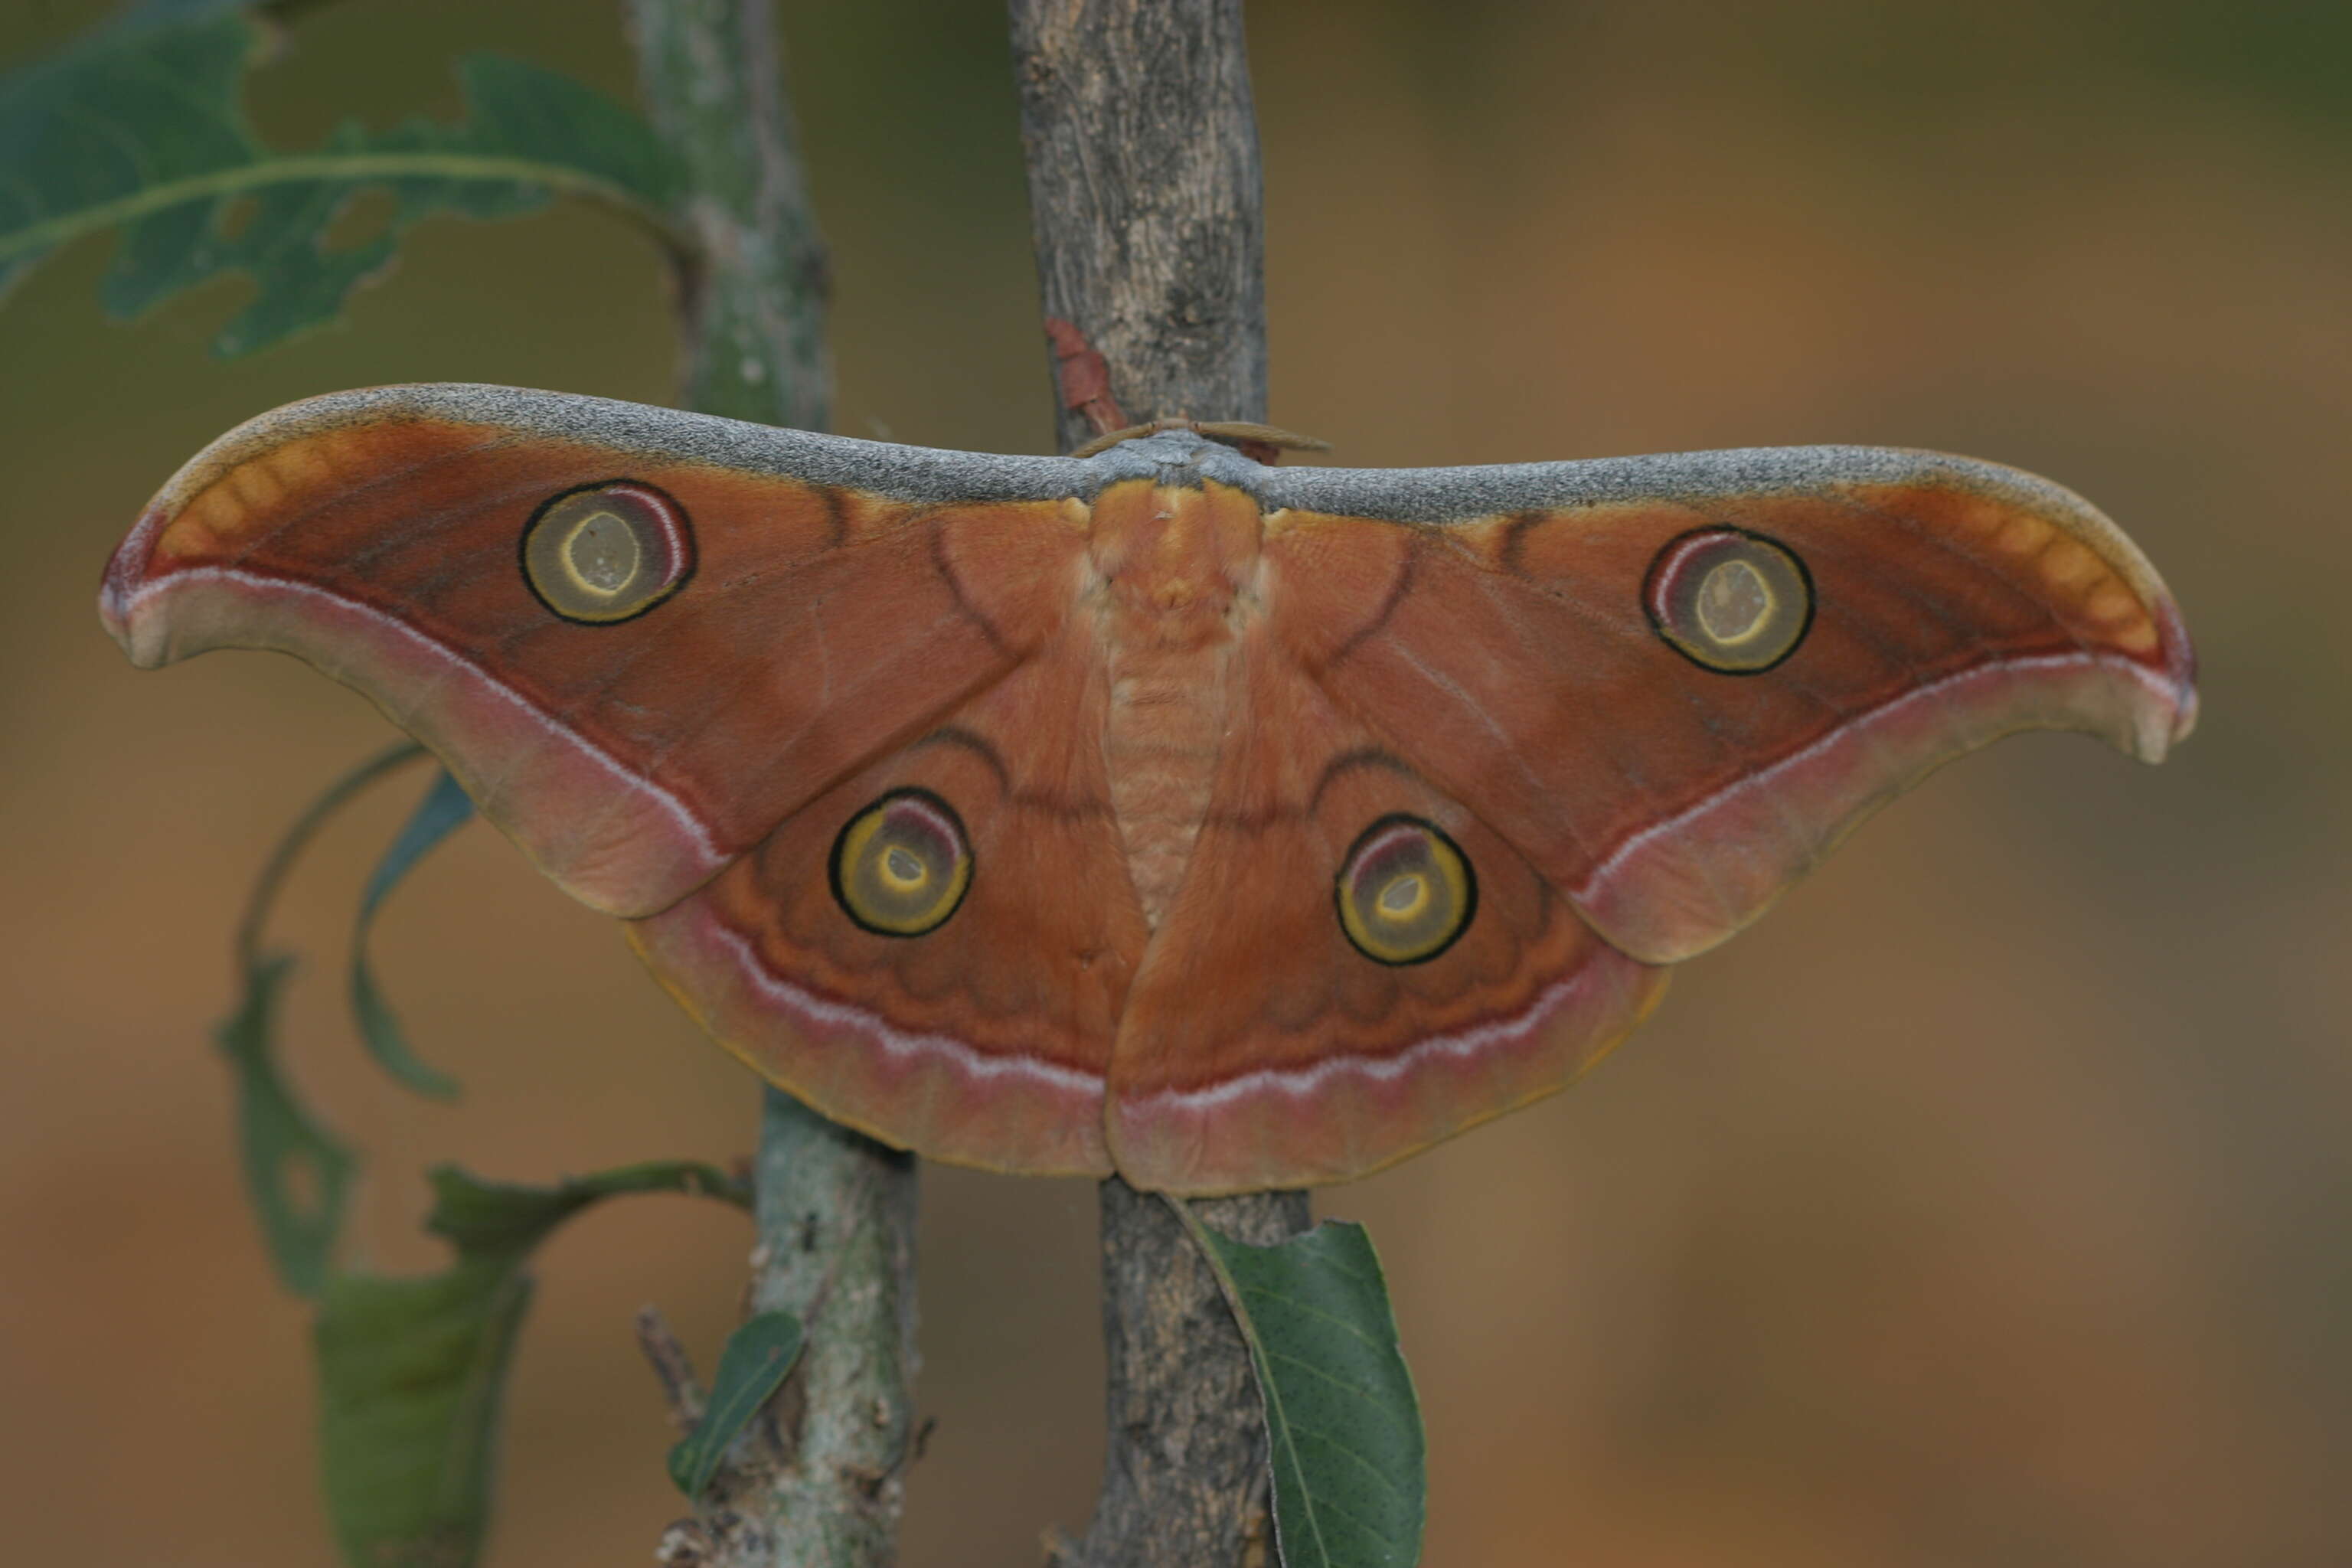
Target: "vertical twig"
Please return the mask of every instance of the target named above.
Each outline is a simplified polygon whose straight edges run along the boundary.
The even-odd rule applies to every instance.
[[[754,1179],[757,1235],[750,1294],[754,1310],[789,1310],[804,1322],[805,1350],[762,1425],[742,1442],[698,1517],[672,1527],[660,1547],[663,1562],[727,1568],[868,1568],[892,1563],[913,1427],[915,1164],[911,1159],[825,1120],[783,1093],[767,1090]],[[695,408],[768,423],[821,429],[829,413],[832,372],[824,343],[824,251],[809,206],[782,83],[770,0],[625,0],[650,118],[688,172],[688,214],[701,249],[681,268],[679,302],[685,345],[684,399]]]
[[[790,1310],[805,1324],[807,1348],[773,1405],[779,1462],[750,1500],[772,1512],[774,1550],[758,1559],[763,1568],[866,1568],[894,1563],[907,1468],[915,1440],[911,1387],[916,1373],[914,1262],[916,1161],[819,1116],[781,1091],[769,1089],[754,1175],[758,1246],[753,1253],[752,1310]]]
[[[1011,20],[1045,316],[1072,324],[1108,373],[1106,403],[1137,422],[1168,415],[1260,422],[1266,416],[1262,194],[1239,0],[1011,0]],[[1247,1353],[1213,1278],[1166,1207],[1113,1178],[1101,1188],[1108,1429],[1104,1486],[1085,1541],[1055,1550],[1069,1568],[1218,1568],[1267,1559],[1265,1440]],[[1250,1242],[1271,1243],[1307,1226],[1307,1195],[1282,1192],[1200,1205],[1216,1228]],[[1065,450],[1096,435],[1086,401],[1062,384],[1077,349],[1066,331],[1048,351]]]
[[[1112,395],[1131,421],[1177,414],[1201,419],[1263,421],[1266,401],[1262,184],[1238,0],[1011,0],[1013,40],[1045,316],[1072,322],[1108,364]],[[1059,442],[1065,451],[1097,435],[1079,408],[1060,407]]]
[[[685,216],[699,242],[698,254],[678,258],[677,288],[684,363],[682,401],[699,411],[799,428],[824,429],[829,420],[833,376],[824,328],[829,283],[825,248],[813,215],[780,68],[770,0],[624,0],[651,121],[688,171]]]

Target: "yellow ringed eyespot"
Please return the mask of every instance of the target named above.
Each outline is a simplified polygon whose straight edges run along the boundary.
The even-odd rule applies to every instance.
[[[1403,965],[1425,962],[1444,952],[1467,928],[1476,910],[1476,877],[1458,845],[1431,822],[1399,813],[1378,819],[1353,843],[1335,879],[1334,895],[1339,923],[1351,944],[1365,956],[1384,964]]]
[[[573,489],[551,498],[536,510],[522,534],[521,559],[525,580],[542,605],[568,621],[606,625],[640,616],[676,592],[691,574],[694,563],[693,541],[685,512],[672,498],[648,485],[615,479]]]
[[[828,870],[835,899],[856,924],[878,934],[912,938],[936,929],[953,914],[970,887],[974,861],[961,818],[940,797],[919,788],[904,788],[884,795],[854,816],[836,837]]]
[[[1771,668],[1793,654],[1811,626],[1815,601],[1809,574],[1798,556],[1773,540],[1740,530],[1713,527],[1686,533],[1669,542],[1654,560],[1643,589],[1643,607],[1654,628],[1672,647],[1703,668],[1727,674],[1754,674]]]

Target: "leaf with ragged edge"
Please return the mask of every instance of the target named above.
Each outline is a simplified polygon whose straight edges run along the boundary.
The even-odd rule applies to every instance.
[[[355,1164],[351,1152],[295,1098],[277,1062],[276,1009],[293,961],[261,947],[268,915],[292,868],[329,819],[364,790],[426,752],[404,742],[364,762],[331,784],[283,836],[257,879],[235,942],[244,987],[237,1009],[215,1033],[237,1070],[241,1151],[248,1188],[278,1272],[290,1289],[320,1301],[313,1333],[321,1377],[321,1447],[326,1490],[339,1545],[352,1568],[466,1568],[477,1561],[488,1522],[498,1422],[505,1375],[531,1289],[523,1268],[532,1248],[568,1217],[608,1195],[658,1190],[708,1195],[748,1209],[748,1184],[704,1162],[647,1162],[538,1187],[479,1182],[450,1165],[430,1173],[436,1198],[426,1226],[456,1247],[457,1261],[439,1275],[405,1279],[336,1272],[333,1260]],[[364,893],[356,952],[363,955],[367,923],[402,874],[472,813],[463,794],[444,773],[428,791],[376,869]],[[364,956],[354,956],[354,976],[365,975]]]
[[[350,1151],[295,1097],[277,1058],[278,1003],[294,963],[290,956],[265,951],[262,943],[268,915],[295,862],[329,819],[364,790],[425,753],[421,746],[404,742],[376,754],[336,780],[301,815],[276,845],[247,899],[234,943],[241,994],[234,1011],[214,1028],[214,1039],[229,1059],[236,1076],[240,1161],[247,1187],[277,1272],[289,1290],[314,1298],[325,1288],[357,1163]]]
[[[456,1080],[419,1059],[409,1047],[397,1018],[374,981],[368,959],[368,941],[376,915],[392,890],[415,865],[475,815],[474,803],[446,769],[441,771],[376,866],[363,889],[352,945],[349,994],[354,1018],[366,1049],[387,1072],[412,1089],[432,1098],[450,1100],[459,1092]]]
[[[1425,1448],[1414,1388],[1403,1360],[1380,1263],[1367,1232],[1359,1225],[1330,1221],[1274,1247],[1258,1247],[1231,1240],[1208,1228],[1181,1201],[1170,1200],[1219,1281],[1249,1348],[1266,1415],[1278,1549],[1286,1568],[1411,1568],[1419,1562],[1425,1513]]]
[[[118,225],[126,232],[101,295],[115,317],[133,317],[174,293],[229,271],[251,275],[257,293],[215,341],[223,356],[250,352],[333,319],[352,289],[388,266],[406,228],[436,212],[489,220],[533,212],[559,195],[583,197],[625,212],[676,247],[688,243],[672,213],[679,183],[671,156],[635,113],[565,77],[517,60],[474,55],[458,63],[467,118],[451,126],[417,119],[377,133],[346,122],[315,152],[281,153],[262,145],[245,117],[239,91],[265,38],[259,25],[235,8],[196,3],[142,5],[90,31],[46,59],[0,76],[0,295],[60,243]],[[341,248],[329,246],[329,229],[357,196],[373,189],[390,194],[393,212],[374,237]]]
[[[429,1173],[436,1198],[426,1226],[455,1244],[458,1260],[443,1273],[416,1279],[341,1274],[329,1283],[314,1332],[322,1384],[321,1447],[327,1495],[341,1550],[353,1568],[465,1568],[477,1562],[489,1521],[492,1473],[506,1373],[531,1289],[524,1266],[531,1250],[563,1221],[604,1197],[661,1190],[709,1195],[747,1207],[744,1185],[705,1163],[652,1161],[541,1187],[480,1182],[450,1164]]]
[[[723,1349],[704,1414],[692,1433],[673,1447],[667,1460],[673,1483],[689,1499],[698,1498],[716,1475],[730,1445],[782,1383],[799,1356],[803,1342],[801,1321],[787,1311],[771,1310],[756,1314],[737,1328]]]
[[[268,954],[246,973],[243,995],[236,1012],[215,1027],[215,1040],[230,1059],[236,1074],[240,1155],[247,1194],[260,1223],[273,1264],[286,1287],[299,1296],[316,1298],[325,1287],[357,1164],[350,1150],[293,1096],[276,1060],[274,1043],[278,1004],[295,961],[287,954]]]

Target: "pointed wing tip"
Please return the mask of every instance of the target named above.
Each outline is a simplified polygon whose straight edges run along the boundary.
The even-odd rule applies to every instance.
[[[2199,714],[2196,657],[2176,599],[2145,552],[2112,519],[2075,491],[2031,471],[1975,458],[1937,452],[1887,449],[1885,458],[1914,463],[1913,480],[1950,486],[2042,520],[2092,552],[2138,601],[2154,633],[2153,646],[2107,642],[2096,651],[2129,665],[2131,686],[2127,730],[2106,731],[2119,749],[2145,763],[2157,763],[2193,731]]]
[[[98,611],[102,625],[136,667],[152,668],[167,661],[158,634],[142,623],[138,614],[139,589],[144,584],[155,542],[173,513],[159,502],[151,504],[110,556],[102,574],[98,597]]]
[[[2159,591],[2151,608],[2159,633],[2160,677],[2167,688],[2166,698],[2168,709],[2159,721],[2153,744],[2140,748],[2141,759],[2152,763],[2161,762],[2170,747],[2187,739],[2195,730],[2201,704],[2197,685],[2197,658],[2176,602],[2168,592]]]
[[[2120,715],[2103,727],[2084,722],[2080,726],[2102,733],[2119,750],[2145,764],[2163,763],[2172,748],[2193,733],[2200,713],[2196,656],[2176,602],[2150,572],[2146,585],[2137,584],[2147,617],[2136,645],[2095,641],[2087,646],[2105,664],[2116,687],[2123,688]]]
[[[292,402],[250,418],[214,439],[187,460],[160,488],[108,562],[101,577],[97,606],[101,624],[138,668],[154,668],[173,660],[165,626],[155,615],[142,613],[146,590],[153,584],[156,548],[164,533],[205,490],[245,463],[303,436],[352,422],[360,417],[429,413],[436,394],[481,389],[418,385],[378,387],[322,395]]]

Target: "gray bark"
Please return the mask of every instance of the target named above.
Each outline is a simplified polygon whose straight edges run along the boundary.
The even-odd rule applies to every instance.
[[[1093,1516],[1084,1540],[1055,1545],[1048,1568],[1260,1568],[1274,1562],[1266,1445],[1260,1398],[1247,1352],[1217,1283],[1165,1200],[1111,1178],[1100,1187],[1107,1393],[1105,1472]],[[1219,1233],[1256,1245],[1272,1245],[1309,1226],[1308,1194],[1291,1191],[1192,1202],[1194,1214]]]
[[[1203,420],[1264,421],[1266,403],[1262,184],[1238,0],[1012,0],[1013,41],[1045,316],[1072,322],[1108,363],[1112,395],[1130,423],[1176,415]],[[1066,451],[1099,432],[1075,408],[1059,409],[1059,445]]]
[[[804,1324],[805,1349],[778,1395],[739,1441],[696,1514],[669,1527],[656,1555],[671,1568],[875,1568],[892,1563],[914,1433],[916,1170],[913,1159],[824,1119],[781,1090],[767,1089],[754,1178],[757,1238],[751,1256],[751,1310],[789,1310]],[[684,403],[703,411],[814,430],[825,425],[833,390],[825,339],[824,252],[809,205],[784,95],[769,0],[625,0],[649,117],[688,171],[688,216],[698,253],[678,258]],[[681,1363],[661,1368],[677,1405],[691,1382]]]
[[[1239,0],[1011,0],[1013,37],[1045,317],[1076,327],[1050,353],[1056,374],[1057,437],[1065,451],[1115,426],[1176,415],[1202,420],[1263,422],[1266,409],[1262,193]],[[1054,1561],[1069,1568],[1221,1568],[1271,1561],[1264,1425],[1248,1355],[1215,1282],[1165,1203],[1111,1179],[1100,1190],[1108,1426],[1103,1488],[1085,1539],[1055,1546]],[[1228,1236],[1265,1245],[1304,1229],[1310,1219],[1306,1194],[1279,1192],[1200,1203],[1201,1217]],[[1080,349],[1100,354],[1108,389],[1089,385]]]

